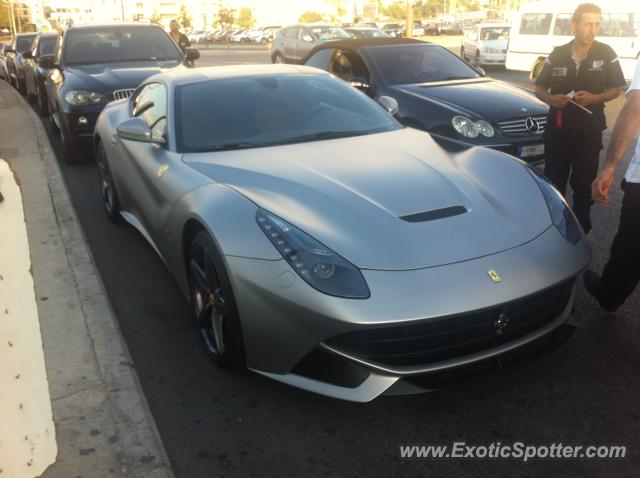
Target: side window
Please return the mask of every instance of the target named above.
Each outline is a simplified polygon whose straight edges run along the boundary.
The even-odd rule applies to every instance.
[[[369,79],[370,75],[368,70],[360,56],[356,52],[348,50],[336,50],[331,63],[329,71],[333,73],[337,76],[348,82],[352,81],[355,78]]]
[[[290,39],[296,39],[297,37],[299,28],[295,27],[290,27],[292,28],[287,29],[285,34],[285,38]]]
[[[163,137],[166,133],[166,122],[167,94],[164,86],[157,83],[152,83],[145,86],[134,99],[132,111],[133,116],[142,118],[150,128],[153,137]]]
[[[309,29],[302,27],[300,29],[299,27],[298,39],[303,40],[305,37],[309,37],[313,39],[314,37],[312,33]]]
[[[312,56],[307,62],[306,65],[324,70],[329,72],[329,64],[334,53],[334,49],[326,49],[320,51]]]
[[[568,13],[562,13],[557,15],[553,31],[554,35],[564,36],[568,36],[572,35],[572,14]]]
[[[36,56],[38,48],[39,39],[37,35],[33,40],[32,44],[30,49],[33,55]]]
[[[522,17],[519,33],[521,34],[536,35],[546,35],[549,33],[552,17],[552,13],[525,13]]]
[[[634,15],[627,13],[603,13],[601,16],[601,26],[599,34],[600,36],[609,37],[629,37],[634,38],[640,35],[640,27],[634,23]]]

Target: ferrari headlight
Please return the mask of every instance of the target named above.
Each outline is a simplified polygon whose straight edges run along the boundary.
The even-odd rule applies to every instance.
[[[370,293],[365,280],[358,268],[307,234],[278,217],[260,208],[256,214],[256,219],[260,228],[296,273],[311,286],[319,291],[332,296],[363,299],[369,297]]]
[[[496,134],[493,128],[488,121],[480,120],[476,122],[465,116],[454,116],[452,119],[452,125],[455,130],[464,137],[473,139],[477,138],[480,134],[486,137],[492,137]]]
[[[94,92],[81,90],[70,90],[65,95],[65,99],[68,104],[75,106],[89,105],[105,103],[107,102],[107,97],[102,94]]]
[[[573,213],[558,190],[554,187],[537,171],[529,167],[528,170],[540,188],[549,210],[552,221],[554,225],[565,239],[572,244],[576,244],[580,239],[582,234],[581,229]]]

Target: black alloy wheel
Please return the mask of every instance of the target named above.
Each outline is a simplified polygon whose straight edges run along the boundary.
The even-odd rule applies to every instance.
[[[245,368],[245,354],[239,317],[230,282],[221,257],[210,235],[201,230],[196,233],[190,245],[188,263],[187,263],[192,304],[201,337],[207,353],[221,368],[235,370]]]
[[[113,222],[117,223],[121,222],[120,205],[118,197],[115,188],[113,180],[106,158],[106,153],[103,146],[100,142],[96,148],[96,160],[98,168],[101,194],[105,211],[109,219]]]

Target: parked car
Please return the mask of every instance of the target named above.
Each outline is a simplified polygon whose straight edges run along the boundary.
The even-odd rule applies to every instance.
[[[386,33],[376,28],[366,27],[348,27],[343,29],[354,38],[388,38],[391,36]]]
[[[246,28],[242,29],[237,30],[231,34],[228,38],[230,43],[240,43],[243,36],[247,30]]]
[[[296,62],[303,58],[308,52],[316,46],[328,41],[343,38],[350,38],[350,35],[341,28],[332,25],[316,24],[311,24],[307,25],[301,24],[287,27],[278,31],[272,43],[270,52],[273,63],[285,63]]]
[[[0,78],[5,79],[3,80],[9,81],[10,76],[7,70],[6,59],[7,54],[11,48],[11,44],[0,44]]]
[[[567,339],[577,277],[592,258],[587,240],[562,196],[533,169],[503,153],[478,147],[458,156],[444,151],[424,132],[401,126],[392,116],[394,100],[381,97],[379,105],[334,76],[309,67],[281,65],[246,65],[163,73],[147,79],[128,100],[108,104],[97,120],[94,141],[105,211],[112,220],[123,219],[138,229],[163,260],[190,303],[207,352],[222,368],[251,370],[287,384],[340,399],[365,402],[383,394],[405,394],[445,387],[542,352],[548,341]]]
[[[427,23],[422,23],[422,27],[424,31],[424,34],[430,36],[438,36],[440,33],[438,26],[438,24],[434,22],[425,22]]]
[[[48,55],[52,59],[58,36],[58,33],[40,33],[34,40],[32,46],[32,50],[24,53],[25,60],[24,65],[24,80],[26,95],[30,102],[38,104],[38,109],[40,114],[44,115],[48,114],[47,97],[44,83],[49,69],[43,68],[40,64],[40,59]]]
[[[355,27],[361,27],[378,29],[379,27],[377,23],[372,21],[360,21],[362,22],[357,22],[355,25]]]
[[[506,60],[507,51],[509,39],[510,25],[498,23],[486,23],[476,25],[471,29],[465,31],[461,48],[461,57],[465,60],[471,62],[474,66],[479,67],[485,65],[504,65]]]
[[[19,91],[24,94],[25,92],[24,86],[23,65],[25,60],[23,54],[30,50],[33,40],[37,34],[35,33],[28,33],[26,34],[20,34],[16,35],[11,45],[11,47],[7,52],[5,58],[6,66],[9,77],[9,82]]]
[[[461,35],[463,31],[462,25],[459,23],[450,23],[446,22],[444,23],[437,23],[440,36],[441,35]]]
[[[259,33],[252,38],[253,43],[266,44],[272,42],[275,34],[281,27],[279,26],[269,26],[263,28]]]
[[[387,34],[392,37],[403,37],[405,34],[405,27],[400,23],[387,23],[380,29]]]
[[[159,72],[181,67],[185,61],[190,62],[200,57],[197,49],[188,48],[185,57],[170,37],[159,25],[136,23],[125,24],[80,26],[67,28],[60,40],[54,57],[43,57],[40,62],[41,67],[49,69],[45,84],[49,111],[53,126],[60,132],[64,161],[76,162],[84,158],[79,154],[81,145],[90,145],[96,118],[109,101],[127,98],[144,79]]]
[[[379,39],[357,40],[353,39],[328,43],[315,48],[301,63],[328,71],[355,85],[374,98],[384,95],[395,98],[399,102],[398,120],[406,125],[427,131],[445,147],[452,149],[484,146],[506,152],[527,162],[538,163],[544,160],[544,133],[548,106],[526,90],[489,78],[448,50],[438,45],[409,39]]]

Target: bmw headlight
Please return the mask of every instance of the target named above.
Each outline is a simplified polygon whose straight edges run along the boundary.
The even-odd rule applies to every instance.
[[[65,95],[65,101],[69,104],[73,106],[90,105],[106,103],[108,98],[104,95],[99,93],[89,91],[77,90],[70,90]]]
[[[339,297],[364,299],[369,297],[370,293],[365,280],[358,268],[307,234],[278,217],[260,208],[256,214],[256,219],[259,227],[297,274],[312,287],[326,294]]]
[[[546,202],[554,225],[565,239],[572,244],[576,244],[580,239],[582,234],[581,229],[573,213],[558,190],[554,187],[538,172],[531,168],[526,168],[530,173],[540,188]]]
[[[481,135],[489,138],[495,136],[495,131],[491,124],[486,121],[482,120],[476,122],[465,116],[454,116],[452,119],[452,125],[455,130],[464,137],[474,139]]]

